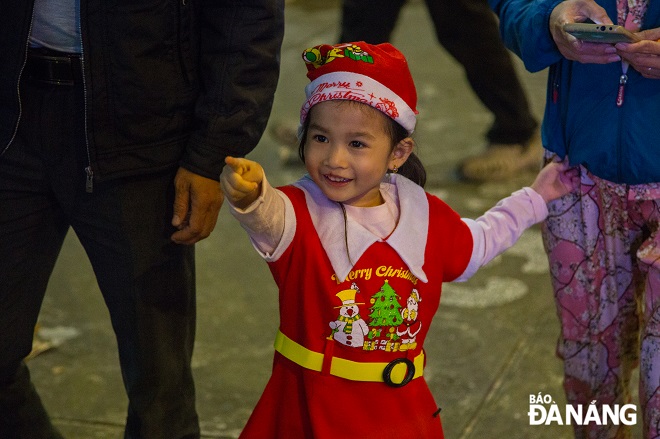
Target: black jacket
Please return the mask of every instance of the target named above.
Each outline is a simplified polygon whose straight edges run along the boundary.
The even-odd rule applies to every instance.
[[[227,155],[244,156],[256,146],[263,132],[271,109],[279,72],[279,57],[284,28],[284,0],[80,0],[89,164],[95,179],[107,179],[150,172],[179,165],[206,177],[218,179]],[[0,22],[0,157],[10,147],[21,117],[20,92],[20,75],[25,62],[34,0],[4,0]]]

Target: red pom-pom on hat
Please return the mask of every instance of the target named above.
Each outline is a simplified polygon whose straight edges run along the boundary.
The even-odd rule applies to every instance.
[[[305,120],[310,110],[315,104],[329,100],[352,100],[372,106],[393,119],[402,126],[411,134],[415,129],[417,109],[416,111],[417,96],[415,86],[405,58],[402,53],[389,43],[374,45],[362,41],[333,45],[321,45],[305,50],[302,55],[308,69],[307,76],[311,81],[305,89],[307,99],[301,109],[301,125]]]

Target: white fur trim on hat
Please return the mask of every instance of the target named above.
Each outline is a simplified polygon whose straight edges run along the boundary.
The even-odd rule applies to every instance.
[[[337,71],[320,76],[306,86],[305,91],[307,99],[301,109],[300,123],[303,124],[312,106],[318,103],[330,100],[351,100],[366,104],[384,113],[405,128],[409,135],[414,132],[416,121],[416,114],[403,99],[389,88],[368,76],[356,73],[343,71]]]

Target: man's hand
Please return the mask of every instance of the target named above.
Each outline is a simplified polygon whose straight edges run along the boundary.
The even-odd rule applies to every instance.
[[[222,205],[224,198],[217,181],[196,174],[183,168],[179,168],[174,181],[175,188],[174,211],[171,224],[179,230],[170,237],[175,243],[191,245],[209,236],[215,226],[219,211]]]
[[[565,58],[583,63],[604,64],[621,61],[613,44],[584,42],[567,33],[563,29],[563,25],[569,23],[583,22],[589,20],[599,24],[613,24],[604,9],[592,0],[567,0],[558,4],[552,12],[549,21],[550,32],[559,50]]]

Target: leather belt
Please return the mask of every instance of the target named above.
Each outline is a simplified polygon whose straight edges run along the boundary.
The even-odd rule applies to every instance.
[[[422,351],[414,359],[398,358],[389,363],[371,362],[357,362],[333,356],[329,373],[335,376],[354,381],[383,382],[394,387],[400,387],[423,375],[424,361],[424,352]],[[290,360],[304,368],[320,372],[323,366],[324,354],[310,350],[292,340],[279,330],[275,340],[275,350]]]
[[[70,86],[82,83],[82,66],[81,59],[79,54],[71,54],[59,52],[47,49],[29,49],[25,66],[22,74],[22,78],[31,81],[45,84]]]

